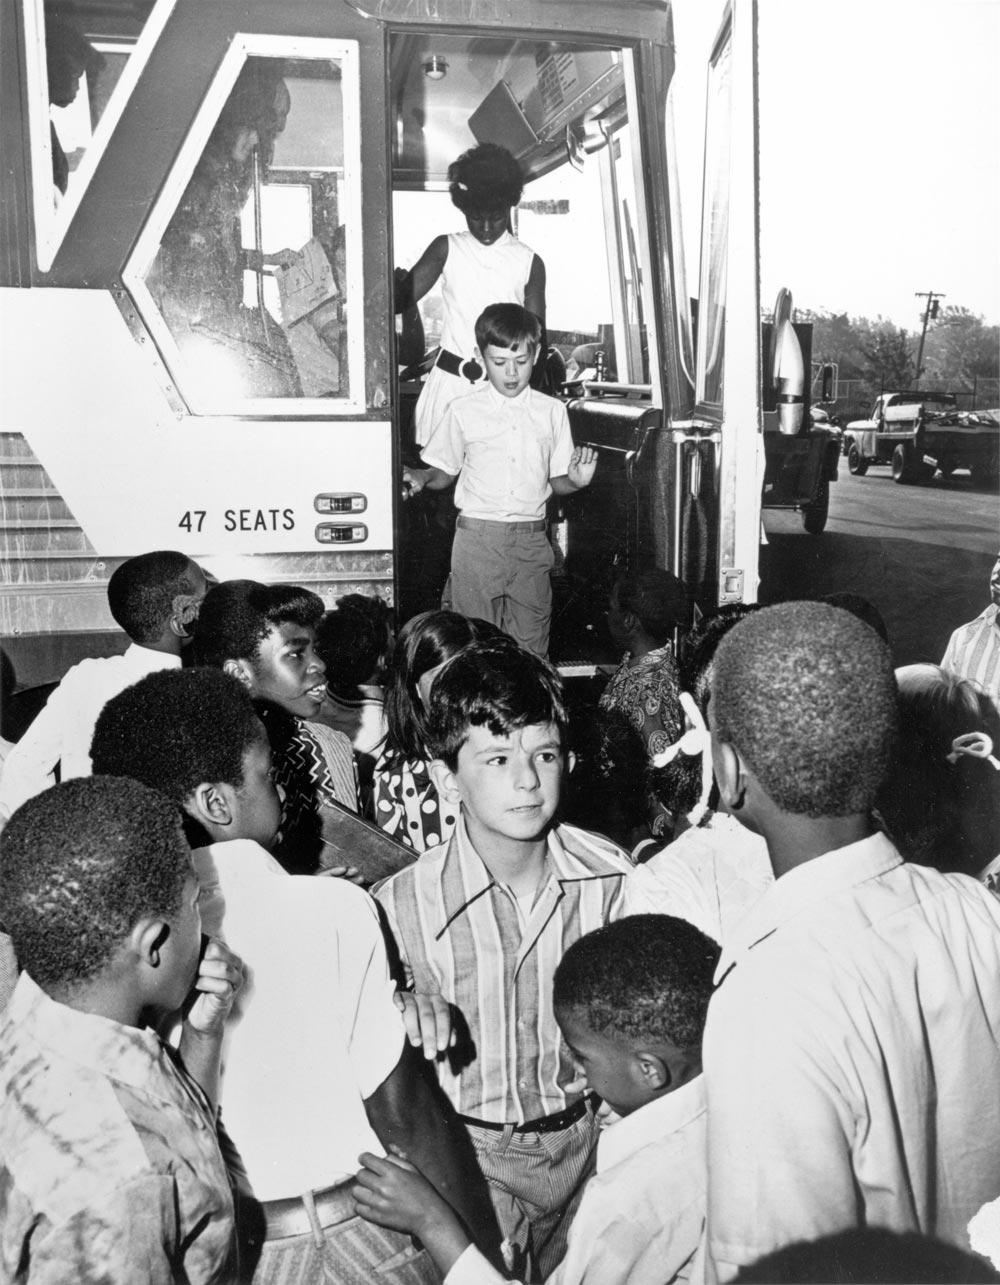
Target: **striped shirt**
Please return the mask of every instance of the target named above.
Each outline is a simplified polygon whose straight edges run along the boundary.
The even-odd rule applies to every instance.
[[[1000,623],[998,606],[990,605],[974,620],[962,626],[952,634],[941,662],[941,667],[961,679],[969,681],[992,700],[995,706],[1000,707]]]
[[[439,992],[460,1010],[469,1032],[439,1065],[440,1082],[460,1114],[488,1121],[520,1123],[560,1111],[572,1103],[561,1086],[574,1078],[571,1060],[564,1051],[552,1004],[552,980],[561,955],[576,939],[622,915],[626,880],[632,866],[626,854],[607,839],[567,825],[556,826],[548,835],[547,877],[541,882],[523,928],[514,893],[495,879],[471,844],[463,820],[449,841],[422,854],[416,862],[379,885],[374,894],[387,913],[410,984],[419,992]]]

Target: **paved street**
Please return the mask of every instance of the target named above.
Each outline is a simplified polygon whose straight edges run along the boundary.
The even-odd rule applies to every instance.
[[[895,485],[888,467],[873,466],[865,477],[851,477],[842,458],[837,482],[831,488],[830,515],[825,533],[817,538],[803,532],[800,515],[786,511],[765,511],[764,523],[769,543],[761,552],[761,602],[846,591],[863,595],[876,605],[886,620],[897,664],[940,660],[952,629],[977,615],[988,603],[988,573],[996,557],[1000,535],[1000,503],[996,494],[973,488],[965,472],[947,480],[939,476],[926,486]]]

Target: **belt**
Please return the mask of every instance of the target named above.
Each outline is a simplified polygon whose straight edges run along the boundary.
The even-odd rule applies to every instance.
[[[449,351],[442,348],[439,352],[435,365],[449,374],[467,379],[471,383],[475,383],[483,377],[484,371],[479,362],[474,359],[466,361]]]
[[[568,1128],[586,1115],[593,1098],[589,1095],[561,1111],[547,1116],[541,1117],[519,1124],[510,1125],[505,1123],[489,1122],[465,1116],[458,1116],[467,1125],[493,1131],[502,1131],[512,1127],[514,1133],[547,1133],[559,1131]]]
[[[258,1202],[265,1228],[265,1237],[268,1241],[307,1234],[314,1230],[308,1207],[310,1199],[314,1207],[317,1225],[321,1228],[328,1228],[356,1216],[356,1211],[351,1189],[354,1179],[350,1178],[338,1184],[319,1191],[306,1192],[302,1195]]]
[[[533,532],[540,532],[546,530],[547,524],[545,519],[514,521],[509,522],[498,520],[472,518],[461,515],[456,520],[457,527],[468,530],[524,531]]]

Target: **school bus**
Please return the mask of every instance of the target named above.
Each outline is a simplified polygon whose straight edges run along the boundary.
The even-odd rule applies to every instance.
[[[17,688],[57,678],[77,656],[119,648],[104,598],[107,579],[123,558],[154,548],[181,548],[215,575],[307,584],[331,604],[344,592],[380,593],[405,615],[422,606],[434,519],[401,496],[417,382],[405,371],[393,317],[394,270],[409,267],[433,234],[463,226],[447,195],[447,164],[478,141],[500,142],[516,155],[529,180],[511,229],[546,262],[548,343],[563,354],[587,342],[602,349],[604,378],[561,383],[576,440],[600,448],[596,483],[551,511],[564,599],[586,601],[617,565],[660,565],[682,574],[702,608],[755,598],[764,464],[758,283],[755,2],[728,3],[705,69],[706,131],[702,230],[697,284],[685,277],[675,141],[675,45],[669,0],[211,0],[0,1],[0,538],[2,651]],[[425,345],[433,349],[438,304],[422,300]],[[555,632],[555,660],[573,660],[574,641]]]

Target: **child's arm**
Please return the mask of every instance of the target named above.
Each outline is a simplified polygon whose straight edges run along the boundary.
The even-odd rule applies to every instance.
[[[433,286],[443,272],[448,256],[448,239],[446,235],[440,235],[433,240],[410,271],[405,277],[397,282],[394,305],[395,313],[401,313],[421,299]]]
[[[568,495],[588,486],[592,480],[596,469],[597,453],[593,447],[579,446],[575,448],[566,474],[555,476],[550,479],[550,484],[554,493],[560,495]]]
[[[188,1074],[199,1084],[214,1110],[218,1107],[219,1069],[222,1040],[225,1024],[243,980],[242,960],[217,938],[207,939],[194,985],[197,996],[182,1025],[178,1053]]]
[[[440,468],[434,467],[422,469],[403,467],[404,494],[402,498],[407,499],[424,489],[439,490],[445,489],[455,481],[457,475],[453,475]]]
[[[357,1175],[352,1194],[363,1217],[378,1224],[419,1238],[443,1277],[472,1242],[457,1215],[448,1203],[408,1160],[395,1153],[382,1158],[364,1152],[358,1159],[363,1167]]]

